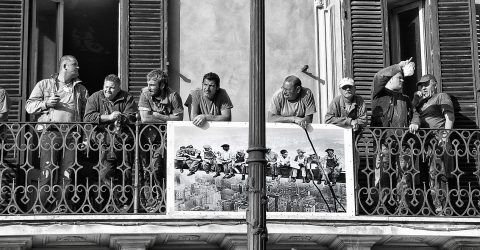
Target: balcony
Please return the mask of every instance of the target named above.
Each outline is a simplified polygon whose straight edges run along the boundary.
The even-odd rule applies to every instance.
[[[1,175],[0,220],[6,236],[21,235],[44,235],[57,234],[70,239],[79,235],[85,238],[98,234],[145,236],[157,231],[168,236],[168,244],[178,244],[187,241],[222,247],[222,241],[228,238],[234,241],[240,237],[244,243],[246,231],[244,212],[215,216],[191,214],[174,215],[168,214],[167,181],[165,170],[167,153],[167,126],[163,124],[139,124],[123,127],[104,127],[86,123],[64,124],[4,123],[1,127]],[[340,210],[336,213],[268,213],[269,235],[275,244],[333,247],[346,237],[370,244],[418,244],[422,246],[444,246],[465,238],[479,236],[480,191],[479,178],[480,130],[421,130],[413,135],[404,128],[366,128],[361,136],[354,139],[354,180],[354,186],[345,192],[353,194],[352,213]],[[51,158],[57,151],[62,161],[71,160],[72,164],[66,168]],[[103,170],[115,162],[109,174]],[[420,233],[421,243],[412,237]]]

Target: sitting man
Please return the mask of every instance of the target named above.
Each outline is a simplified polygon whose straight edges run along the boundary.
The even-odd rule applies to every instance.
[[[235,172],[240,173],[242,173],[242,180],[245,180],[246,170],[247,166],[246,159],[247,161],[246,153],[243,151],[245,150],[238,150],[235,156],[233,168]]]
[[[436,214],[443,214],[447,193],[447,177],[455,168],[455,164],[453,159],[449,154],[452,149],[450,141],[448,139],[449,132],[453,127],[455,119],[453,104],[448,94],[444,93],[438,93],[437,81],[433,75],[428,74],[421,77],[417,85],[421,87],[421,91],[416,92],[413,103],[415,111],[419,113],[420,123],[416,123],[413,121],[409,128],[411,132],[415,133],[419,127],[426,128],[439,129],[426,139],[427,161],[421,163],[422,168],[421,171],[428,169],[429,183],[429,190],[432,195]],[[440,157],[435,154],[442,153]]]
[[[218,156],[217,165],[218,163],[218,168],[222,169],[223,168],[225,174],[223,178],[229,178],[234,177],[233,162],[235,158],[235,154],[231,151],[230,150],[230,146],[227,144],[223,144],[222,146],[221,144],[222,150],[219,154]],[[216,173],[219,175],[219,172]],[[215,177],[218,175],[214,176]]]
[[[99,145],[102,145],[100,154],[101,158],[101,165],[99,169],[100,184],[109,187],[112,185],[122,185],[122,178],[127,183],[131,183],[131,173],[133,165],[133,151],[126,151],[126,144],[133,144],[133,133],[127,129],[127,124],[134,122],[137,111],[137,106],[132,96],[127,92],[120,89],[120,79],[115,75],[111,74],[106,77],[104,81],[103,89],[96,92],[88,98],[85,112],[84,121],[99,124],[98,128],[96,132],[103,135],[92,137],[99,140]],[[119,199],[122,193],[132,193],[125,186],[121,190],[115,187],[114,198],[115,203],[114,207],[117,211],[124,212],[130,207],[126,204],[122,207],[118,207]],[[123,134],[127,134],[127,139],[123,139]]]
[[[310,181],[307,177],[306,165],[307,163],[307,158],[305,155],[305,151],[301,149],[297,149],[297,154],[294,159],[292,166],[291,180],[293,182],[295,182],[298,175],[298,170],[302,171],[301,172],[303,183],[306,183]]]
[[[202,165],[204,170],[208,175],[210,171],[216,171],[216,174],[213,176],[216,177],[220,176],[220,171],[221,171],[217,163],[217,158],[210,145],[204,145],[203,147],[204,149],[202,153]]]
[[[273,151],[272,151],[270,147],[267,147],[266,150],[267,150],[265,155],[267,162],[267,169],[270,169],[270,172],[272,180],[276,179],[278,175],[278,179],[280,178],[281,174],[279,173],[278,164],[278,154]]]
[[[329,148],[325,150],[327,152],[327,156],[324,158],[324,162],[323,166],[325,167],[324,169],[325,173],[324,180],[325,185],[335,185],[337,180],[340,175],[341,169],[342,169],[339,165],[339,161],[338,157],[334,154],[334,150],[330,148]]]
[[[316,108],[313,94],[311,90],[302,86],[301,80],[297,77],[292,75],[285,79],[281,89],[273,94],[268,112],[268,122],[295,123],[304,128],[313,121],[313,114],[316,113]]]
[[[279,158],[278,156],[278,161],[279,177],[284,176],[290,176],[290,162],[291,160],[289,155],[288,157],[288,151],[284,149],[283,148],[280,152],[281,156]]]
[[[211,72],[204,75],[202,82],[202,88],[200,88],[193,90],[184,104],[190,109],[190,118],[195,126],[203,126],[208,121],[231,121],[231,109],[234,107],[225,89],[220,88],[220,77],[216,74]]]
[[[188,145],[185,150],[185,152],[184,156],[186,157],[186,161],[185,162],[189,169],[189,173],[188,176],[195,174],[199,167],[201,166],[202,162],[201,155],[201,151],[193,147],[193,145]]]

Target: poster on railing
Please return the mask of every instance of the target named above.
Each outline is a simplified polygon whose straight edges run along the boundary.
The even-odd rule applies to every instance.
[[[334,213],[354,215],[354,203],[352,130],[331,125],[313,124],[306,130],[295,124],[266,123],[266,195],[268,199],[267,210],[271,216],[288,217],[303,214],[307,215],[314,214]],[[185,213],[201,214],[205,216],[218,216],[218,213],[239,214],[243,217],[248,206],[248,123],[230,122],[211,122],[202,127],[198,127],[189,122],[169,122],[167,130],[168,151],[167,156],[167,213],[172,214]]]

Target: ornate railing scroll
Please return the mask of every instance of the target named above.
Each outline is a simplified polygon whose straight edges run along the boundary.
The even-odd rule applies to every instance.
[[[359,152],[360,160],[356,167],[357,178],[356,183],[357,214],[370,215],[431,216],[437,215],[454,216],[480,216],[480,191],[479,187],[480,175],[480,130],[437,130],[431,129],[421,130],[414,134],[409,132],[407,128],[366,128],[361,135],[355,139],[354,148]]]
[[[129,125],[107,127],[103,125],[83,123],[58,124],[20,123],[2,123],[0,127],[0,173],[1,179],[0,214],[79,214],[142,213],[165,213],[165,184],[163,172],[165,168],[166,132],[166,125],[146,125],[138,123]]]

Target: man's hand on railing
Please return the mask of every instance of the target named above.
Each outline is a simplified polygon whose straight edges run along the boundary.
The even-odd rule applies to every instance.
[[[418,131],[419,127],[419,125],[415,124],[410,124],[409,129],[410,132],[412,133],[416,133]]]
[[[112,121],[117,120],[117,119],[121,114],[122,113],[118,111],[114,111],[109,115],[109,119]]]

